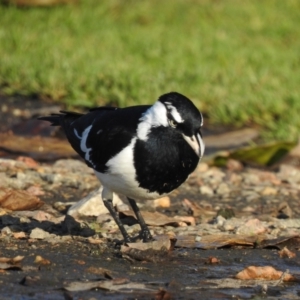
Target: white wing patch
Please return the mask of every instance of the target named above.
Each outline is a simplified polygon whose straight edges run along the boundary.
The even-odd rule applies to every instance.
[[[84,130],[81,137],[80,136],[77,131],[78,130],[74,129],[74,134],[75,134],[77,138],[81,140],[80,142],[80,146],[81,150],[85,153],[85,157],[84,157],[86,161],[90,162],[93,167],[95,167],[94,163],[90,160],[90,152],[92,149],[93,148],[88,148],[86,144],[87,139],[90,131],[92,127],[92,125],[90,125]]]
[[[164,104],[159,101],[157,101],[154,105],[147,110],[139,120],[140,122],[137,129],[137,135],[139,139],[144,140],[146,141],[148,137],[151,127],[166,126],[164,127],[168,126],[168,122],[166,112],[166,108]]]

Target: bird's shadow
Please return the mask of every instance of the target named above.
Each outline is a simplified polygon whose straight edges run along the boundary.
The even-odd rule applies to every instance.
[[[85,237],[89,237],[95,235],[95,230],[94,230],[87,226],[82,226],[82,223],[77,222],[72,216],[66,215],[63,221],[59,223],[55,223],[51,221],[47,220],[43,221],[39,221],[32,218],[28,218],[27,222],[22,222],[20,217],[8,215],[2,215],[0,218],[0,230],[3,232],[4,227],[8,227],[11,232],[24,232],[30,235],[33,229],[39,228],[51,234],[54,234],[58,236],[64,236],[68,235]]]

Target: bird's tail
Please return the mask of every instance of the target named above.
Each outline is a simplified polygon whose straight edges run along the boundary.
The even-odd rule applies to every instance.
[[[70,123],[74,121],[83,115],[84,114],[82,114],[75,112],[60,111],[60,113],[51,114],[50,116],[46,116],[38,117],[39,120],[49,121],[51,124],[51,126],[62,126],[63,124]]]

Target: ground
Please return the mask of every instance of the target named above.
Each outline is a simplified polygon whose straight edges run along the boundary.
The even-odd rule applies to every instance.
[[[120,244],[122,238],[110,217],[104,214],[98,217],[66,216],[66,212],[71,203],[79,200],[100,186],[90,169],[73,154],[60,137],[60,133],[37,124],[32,114],[48,113],[59,108],[46,106],[44,102],[2,97],[0,103],[8,108],[0,123],[1,131],[15,133],[1,135],[2,141],[0,152],[0,227],[1,231],[0,256],[0,287],[1,299],[168,299],[199,299],[199,295],[204,299],[296,299],[300,298],[299,271],[300,262],[299,257],[299,190],[300,172],[294,165],[280,164],[276,169],[254,168],[232,160],[223,168],[214,167],[206,161],[202,162],[184,185],[162,202],[141,203],[141,210],[153,234],[161,238],[163,247],[156,251],[152,243],[146,251],[141,251],[139,243],[126,248]],[[270,266],[282,272],[266,281],[254,275],[248,280],[236,279],[237,273],[250,266],[259,267]],[[136,234],[139,228],[125,207],[120,207],[120,214],[130,234]],[[24,206],[22,210],[12,210],[12,205]],[[289,274],[293,276],[292,281],[287,281]],[[12,108],[17,103],[18,110]]]

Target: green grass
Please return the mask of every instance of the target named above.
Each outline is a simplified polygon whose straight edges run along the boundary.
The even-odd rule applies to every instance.
[[[294,0],[151,0],[137,1],[111,0],[107,1],[81,0],[78,4],[45,8],[20,9],[12,6],[0,6],[0,92],[7,94],[37,94],[61,101],[71,106],[93,106],[111,102],[122,106],[154,102],[160,94],[175,90],[192,98],[199,108],[208,115],[211,123],[232,124],[237,126],[258,125],[264,129],[265,138],[288,139],[297,139],[300,126],[300,0]]]

